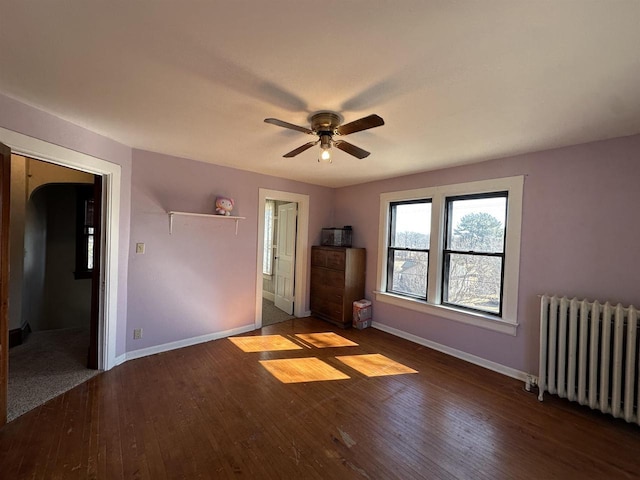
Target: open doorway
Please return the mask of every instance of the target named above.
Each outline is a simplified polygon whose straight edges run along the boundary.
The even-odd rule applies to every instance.
[[[1,178],[2,182],[1,196],[2,228],[3,247],[9,243],[10,154],[14,153],[93,174],[102,177],[102,209],[104,213],[104,224],[102,252],[100,256],[103,262],[97,294],[99,298],[97,306],[99,319],[97,352],[98,370],[109,370],[119,362],[116,356],[116,342],[118,322],[118,308],[119,248],[122,229],[120,220],[121,210],[122,167],[116,163],[107,161],[0,127],[0,156],[2,160]],[[7,310],[10,283],[8,254],[4,247],[1,251],[2,261],[0,265],[0,291],[2,298],[0,304],[0,426],[6,422],[6,404],[8,384],[8,347],[8,334],[9,326]]]
[[[258,255],[256,291],[256,324],[257,328],[293,318],[306,316],[306,291],[309,199],[307,195],[260,189],[259,206]]]
[[[98,363],[98,295],[101,235],[101,176],[13,154],[11,160],[9,323],[9,366],[7,420],[11,420],[95,375]]]
[[[264,230],[263,285],[262,326],[266,326],[295,318],[293,314],[295,285],[295,249],[297,229],[297,203],[273,199],[267,199],[265,203]]]

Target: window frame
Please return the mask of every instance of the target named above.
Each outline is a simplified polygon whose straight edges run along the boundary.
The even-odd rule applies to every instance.
[[[506,334],[515,335],[518,324],[517,317],[522,203],[524,176],[510,177],[384,193],[380,194],[379,238],[377,280],[375,293],[377,301],[390,304],[443,318],[477,326]],[[507,208],[502,285],[502,301],[501,316],[443,304],[442,299],[445,236],[446,232],[446,198],[507,192],[508,197]],[[432,206],[427,289],[426,301],[386,291],[388,272],[387,268],[390,224],[390,205],[394,202],[414,201],[423,199],[431,199]]]
[[[442,286],[441,290],[440,303],[445,306],[478,312],[502,318],[504,291],[504,275],[506,255],[506,236],[508,227],[507,216],[509,201],[509,195],[508,191],[502,191],[477,194],[472,194],[448,196],[444,199],[445,217],[445,223],[443,232],[442,267],[441,278]],[[488,198],[505,198],[506,202],[505,223],[504,227],[502,253],[496,252],[485,252],[467,251],[456,249],[452,249],[450,243],[451,236],[452,207],[453,202],[458,201],[482,199]],[[451,254],[480,256],[487,257],[497,257],[501,258],[499,305],[498,313],[494,314],[485,310],[457,304],[445,300],[445,294],[448,289],[449,278],[447,274],[450,263]]]
[[[426,285],[427,289],[425,291],[423,296],[417,296],[392,290],[389,290],[389,277],[393,272],[393,262],[391,252],[402,251],[406,251],[427,253],[427,267],[430,262],[430,248],[424,249],[417,249],[402,247],[396,247],[391,245],[391,241],[395,234],[394,230],[395,226],[394,219],[394,207],[401,205],[408,205],[422,203],[428,203],[432,207],[430,199],[412,200],[389,202],[389,223],[388,234],[387,257],[387,279],[385,289],[387,292],[427,301],[426,300],[427,296],[429,276],[427,274]]]

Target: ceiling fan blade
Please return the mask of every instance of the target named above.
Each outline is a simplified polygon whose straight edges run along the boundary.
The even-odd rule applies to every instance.
[[[317,144],[319,142],[315,141],[317,142],[309,142],[291,151],[284,155],[282,156],[288,158],[294,157]]]
[[[264,122],[285,128],[296,130],[305,133],[309,134],[313,134],[312,130],[293,124],[280,120],[273,118],[266,118]]]
[[[384,125],[384,121],[379,115],[373,114],[368,116],[340,126],[336,130],[337,133],[341,135],[346,135],[360,131]]]
[[[370,155],[370,152],[364,150],[352,144],[342,140],[338,140],[334,142],[334,146],[339,149],[360,159],[365,158]]]

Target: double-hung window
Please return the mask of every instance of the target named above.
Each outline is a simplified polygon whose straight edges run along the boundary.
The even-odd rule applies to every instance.
[[[517,305],[523,177],[510,177],[500,179],[395,192],[381,193],[377,300],[441,317],[475,325],[506,333],[515,334],[517,323]]]
[[[507,191],[477,195],[447,197],[445,203],[445,214],[446,222],[443,255],[442,304],[485,312],[499,316],[502,312],[502,291],[505,250],[506,219],[508,195]]]
[[[263,275],[273,275],[274,238],[275,224],[275,201],[267,199],[265,203],[264,241],[263,250]]]
[[[394,202],[390,203],[390,221],[387,263],[387,291],[426,300],[427,291],[429,256],[431,213],[431,203],[429,199],[412,201]]]

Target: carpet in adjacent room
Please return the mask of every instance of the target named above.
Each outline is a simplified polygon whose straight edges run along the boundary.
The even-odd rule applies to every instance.
[[[23,344],[10,348],[9,356],[8,407],[7,411],[8,421],[13,420],[28,411],[67,391],[96,375],[100,371],[86,369],[89,340],[89,332],[76,328],[39,331],[31,333]]]
[[[262,325],[263,327],[271,325],[295,318],[297,318],[292,315],[290,315],[276,307],[274,303],[267,299],[263,298],[262,303]]]

